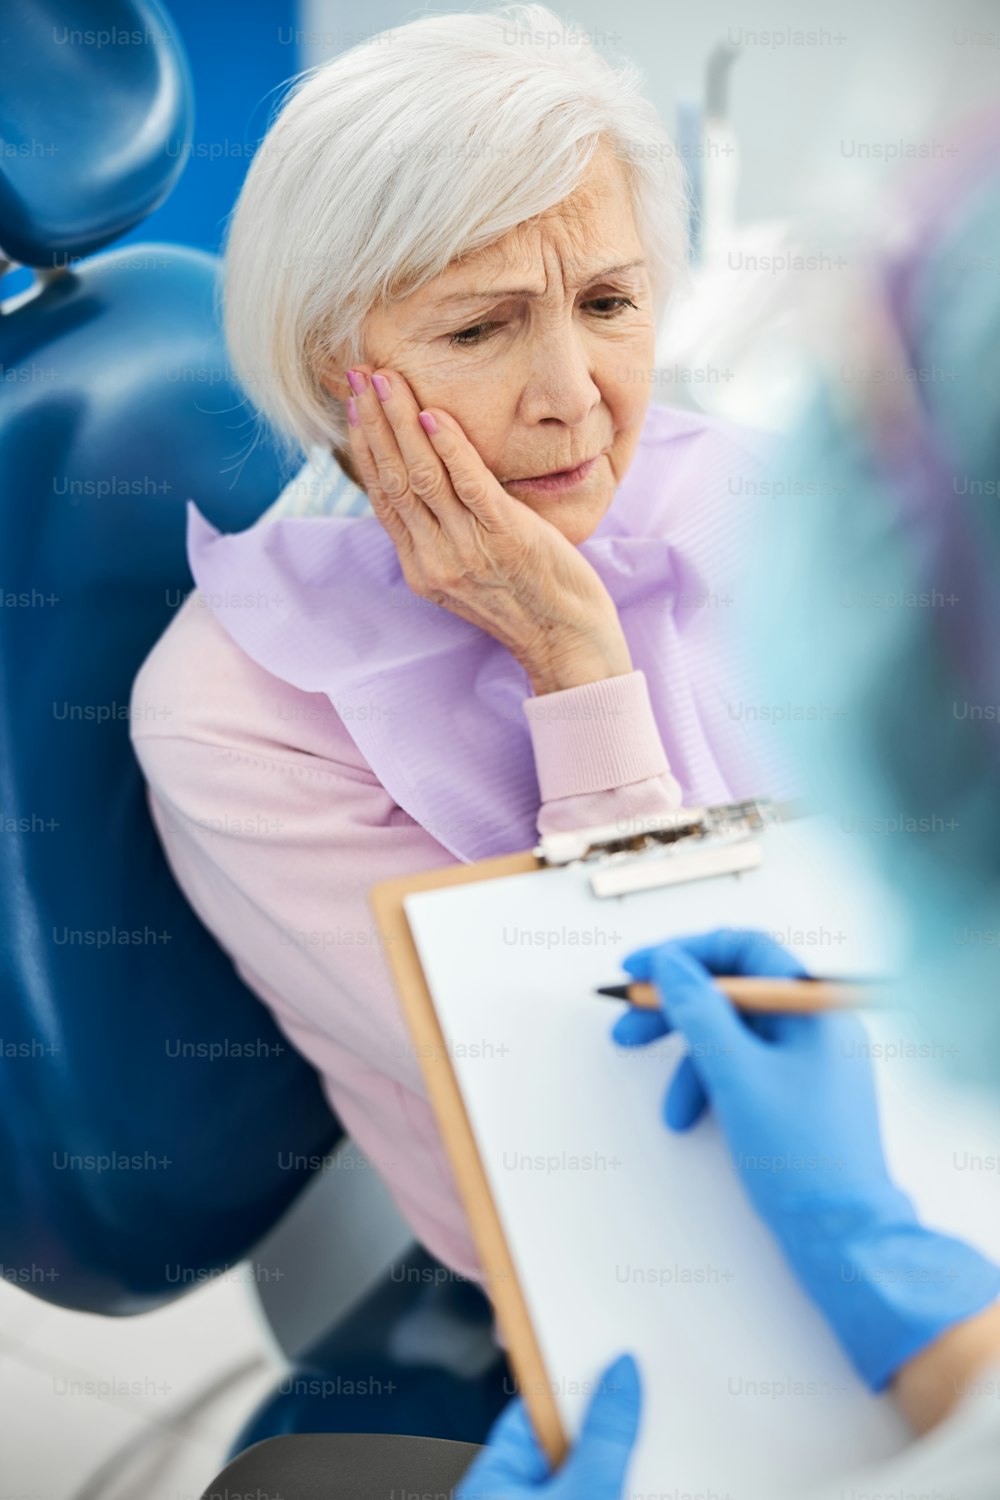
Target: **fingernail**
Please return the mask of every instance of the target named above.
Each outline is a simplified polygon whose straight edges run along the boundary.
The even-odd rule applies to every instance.
[[[391,393],[391,388],[389,380],[384,376],[380,374],[373,374],[372,379],[372,383],[380,400],[384,402]]]
[[[347,376],[351,388],[355,395],[359,395],[364,391],[366,384],[366,378],[363,372],[352,369],[348,369]]]
[[[428,435],[434,435],[438,430],[438,424],[433,414],[428,411],[420,411],[419,416],[420,424]]]
[[[359,419],[356,402],[352,395],[347,401],[347,409],[349,425],[355,427],[359,425]]]

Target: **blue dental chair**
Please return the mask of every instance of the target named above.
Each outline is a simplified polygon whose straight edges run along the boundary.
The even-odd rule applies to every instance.
[[[0,1265],[7,1280],[54,1304],[103,1315],[137,1314],[160,1306],[219,1269],[249,1257],[302,1196],[316,1163],[344,1142],[310,1066],[290,1048],[177,888],[156,837],[129,737],[130,688],[139,666],[192,586],[184,545],[187,496],[222,530],[244,529],[273,501],[287,477],[267,442],[252,443],[253,421],[230,377],[214,313],[217,261],[202,252],[164,243],[108,249],[160,204],[181,171],[193,130],[192,78],[168,14],[151,0],[7,0],[0,23],[4,67],[0,95],[0,650]],[[301,1431],[396,1432],[478,1443],[506,1398],[503,1357],[452,1368],[409,1352],[396,1402],[348,1403],[283,1392],[247,1423],[233,1449]],[[335,1326],[308,1329],[290,1351],[295,1365],[327,1376],[348,1366],[397,1370],[399,1324],[428,1313],[427,1276],[405,1274],[366,1291]],[[492,1319],[476,1289],[458,1284],[435,1293],[437,1307],[484,1342]],[[64,33],[100,28],[145,36],[125,46],[67,46]],[[3,273],[32,267],[35,284],[4,301]],[[419,1273],[438,1265],[410,1243],[398,1260]],[[205,1043],[200,1056],[178,1055],[177,1042]],[[324,1252],[337,1259],[336,1224]]]
[[[192,130],[191,84],[182,53],[172,41],[117,49],[67,46],[60,30],[95,26],[95,7],[16,0],[4,17],[3,155],[0,159],[0,246],[6,260],[37,269],[35,287],[0,305],[0,589],[0,812],[5,820],[0,845],[0,1262],[32,1293],[75,1309],[120,1314],[153,1308],[178,1292],[177,1266],[197,1272],[240,1259],[294,1199],[308,1174],[279,1170],[277,1151],[321,1157],[341,1134],[311,1070],[287,1045],[176,887],[160,849],[129,740],[128,704],[136,670],[189,589],[182,514],[188,494],[211,507],[216,524],[235,530],[251,523],[281,488],[277,460],[262,444],[234,468],[247,429],[213,320],[214,260],[201,252],[157,244],[94,255],[143,218],[170,190]],[[101,25],[168,34],[167,17],[150,4],[98,6]],[[230,1057],[211,1061],[177,1056],[176,1041],[230,1042]]]

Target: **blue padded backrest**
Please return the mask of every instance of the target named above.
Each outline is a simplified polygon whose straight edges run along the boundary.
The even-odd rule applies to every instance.
[[[285,476],[265,443],[247,453],[253,428],[230,380],[213,306],[218,262],[198,251],[154,244],[99,254],[0,312],[0,1263],[5,1276],[53,1302],[100,1312],[138,1312],[198,1283],[208,1270],[240,1258],[280,1215],[341,1133],[312,1070],[287,1042],[187,904],[162,855],[129,739],[129,697],[136,671],[192,585],[185,558],[185,501],[190,496],[223,531],[244,528],[274,499]],[[65,146],[85,153],[88,176],[76,198],[68,178],[44,209],[25,194],[0,204],[0,245],[30,245],[37,261],[57,245],[82,247],[133,222],[169,184],[154,147],[190,127],[180,108],[183,59],[142,57],[134,45],[112,58],[112,88],[102,91],[98,48],[81,60],[79,78],[24,45],[22,72],[4,77],[5,112],[28,132],[39,118],[59,119]],[[140,16],[154,7],[29,5],[8,0],[1,27],[37,35],[40,18]],[[150,140],[119,160],[123,126],[138,137],[144,95]],[[131,111],[102,135],[93,123],[126,101]],[[120,168],[119,195],[88,192]],[[94,128],[81,143],[76,117]],[[177,53],[174,40],[148,45]]]
[[[273,454],[259,445],[235,476],[230,471],[247,435],[212,317],[213,260],[201,253],[154,246],[105,254],[47,288],[37,300],[0,319],[0,364],[8,378],[0,414],[0,815],[0,971],[3,995],[0,1058],[0,1260],[5,1266],[44,1265],[59,1274],[30,1288],[66,1304],[122,1311],[183,1288],[167,1268],[212,1265],[238,1257],[272,1224],[312,1169],[282,1170],[290,1157],[320,1155],[337,1133],[312,1071],[288,1045],[186,903],[162,856],[129,738],[129,690],[139,666],[191,586],[184,550],[184,503],[189,495],[222,530],[247,526],[276,494],[280,480]],[[62,1164],[65,1155],[143,1159],[143,1168]],[[176,1057],[180,1043],[205,1045],[206,1057]],[[212,1061],[210,1043],[229,1054]]]

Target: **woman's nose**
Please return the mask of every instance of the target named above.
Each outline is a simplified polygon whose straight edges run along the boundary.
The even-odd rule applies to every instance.
[[[520,408],[523,420],[534,423],[547,419],[557,419],[569,426],[578,426],[603,399],[599,382],[600,367],[592,344],[580,330],[570,325],[555,328],[550,324],[532,336],[525,351]]]

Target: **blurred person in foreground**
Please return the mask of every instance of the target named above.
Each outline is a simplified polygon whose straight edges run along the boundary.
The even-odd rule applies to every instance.
[[[913,944],[906,991],[965,1087],[1000,1103],[1000,305],[1000,115],[975,122],[943,168],[906,188],[902,233],[834,311],[838,345],[783,456],[783,474],[823,480],[789,517],[787,499],[776,503],[756,571],[758,646],[777,700],[821,699],[844,708],[835,719],[802,728],[801,759],[815,799],[871,833],[869,849],[912,919]],[[798,962],[764,935],[729,931],[637,950],[624,961],[633,978],[657,983],[663,1014],[628,1012],[614,1028],[619,1045],[643,1045],[673,1028],[691,1047],[672,1079],[664,1110],[669,1129],[691,1129],[707,1108],[715,1111],[734,1157],[788,1152],[846,1160],[847,1173],[827,1184],[786,1172],[780,1193],[744,1170],[743,1186],[870,1389],[889,1389],[918,1437],[892,1462],[838,1478],[808,1500],[863,1493],[996,1500],[1000,1487],[1000,1269],[970,1246],[923,1225],[886,1170],[868,1052],[842,1045],[857,1019],[849,1014],[743,1020],[712,982],[711,973],[799,974]],[[638,1369],[626,1353],[606,1371],[567,1462],[551,1475],[519,1400],[502,1413],[486,1448],[455,1491],[456,1500],[550,1495],[565,1500],[610,1500],[623,1494],[642,1401]],[[844,377],[847,365],[868,372],[864,382]]]

